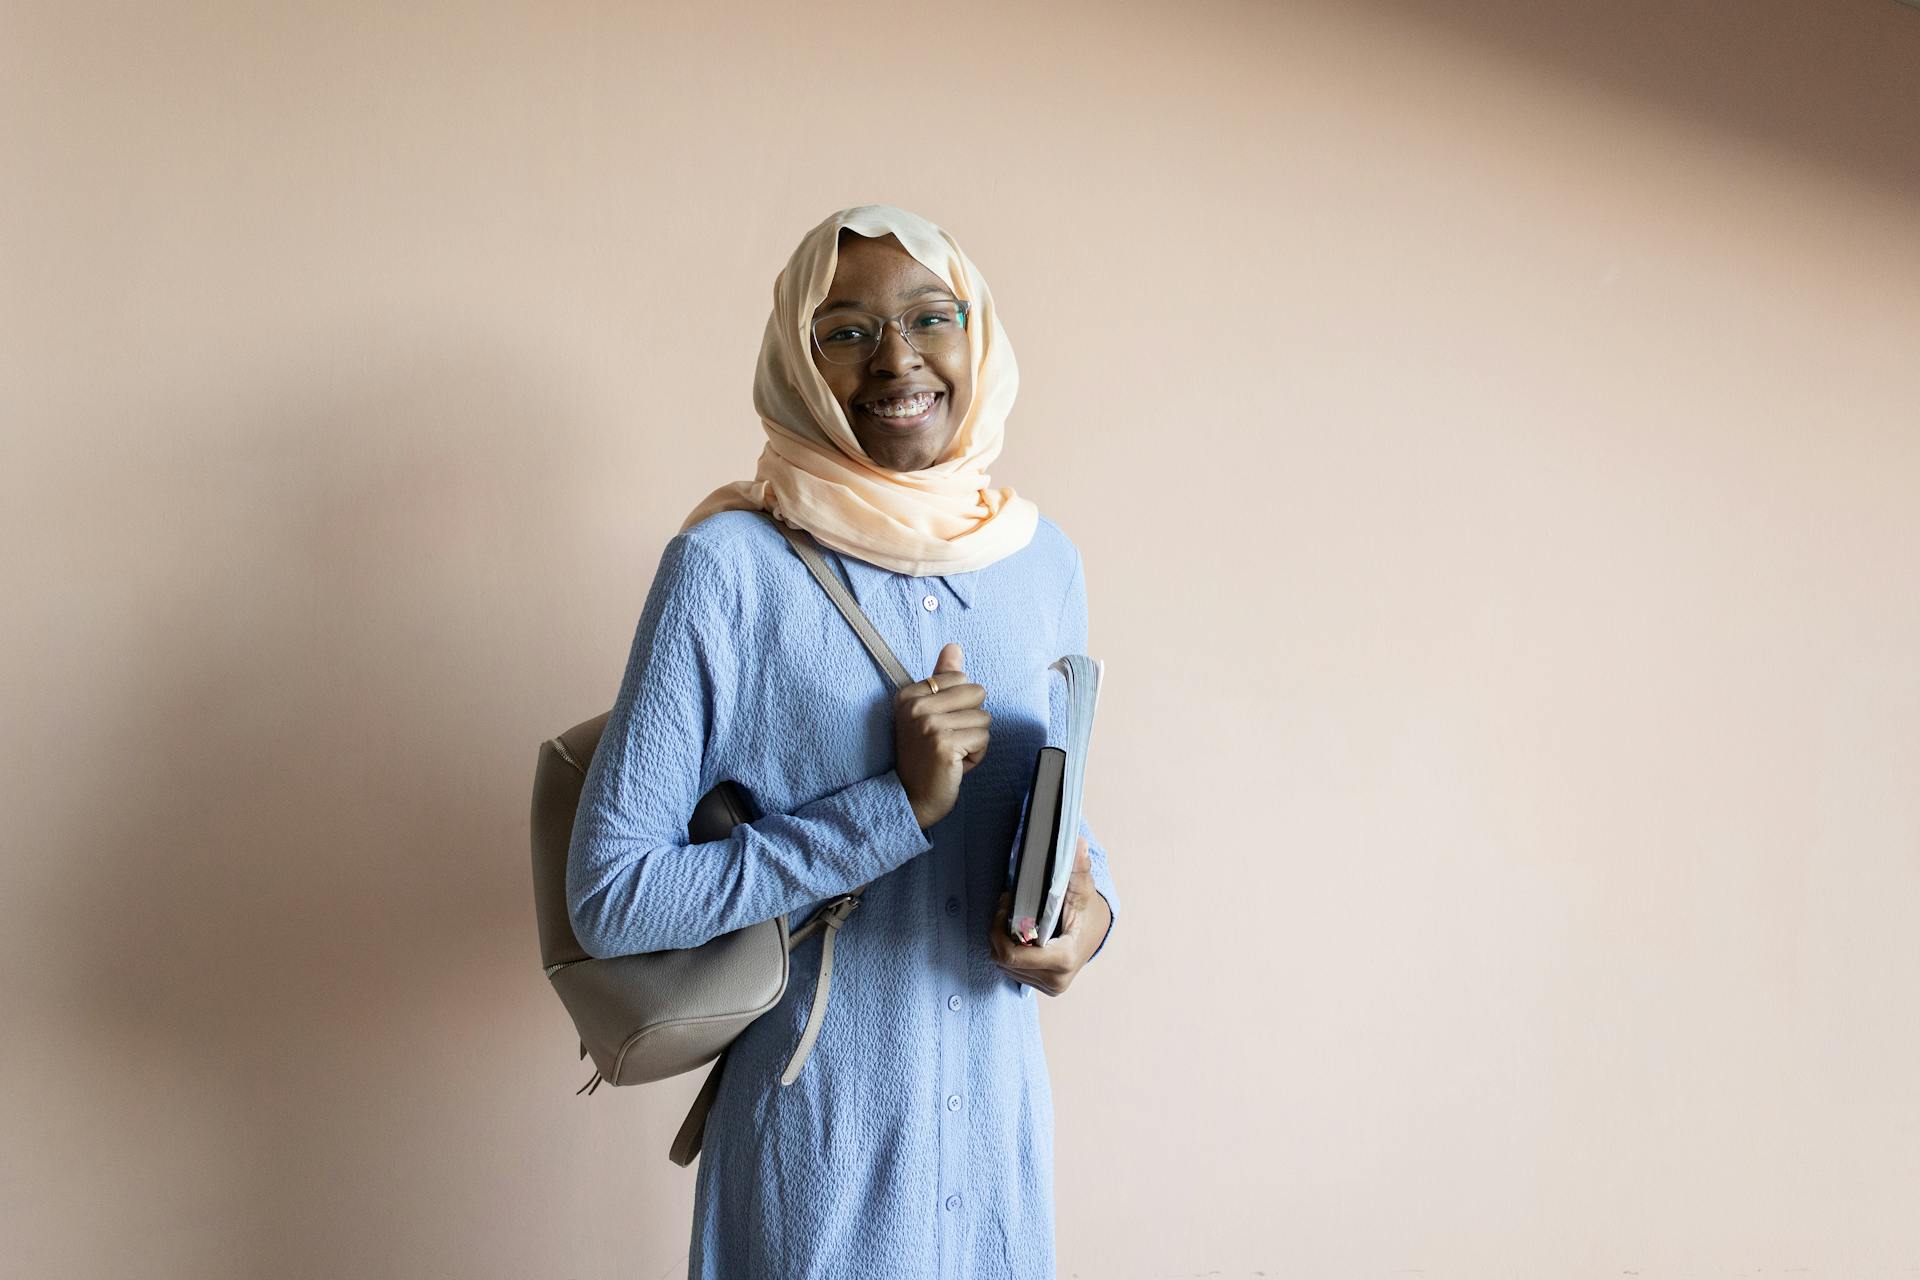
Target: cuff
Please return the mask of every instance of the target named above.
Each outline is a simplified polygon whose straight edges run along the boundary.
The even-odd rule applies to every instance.
[[[903,783],[895,768],[889,770],[846,787],[833,798],[842,804],[849,821],[862,837],[854,844],[869,868],[862,883],[875,879],[935,846],[920,826]]]
[[[1106,902],[1113,918],[1099,944],[1086,963],[1091,964],[1110,939],[1119,914],[1119,899],[1109,868],[1106,853],[1093,839],[1089,838],[1089,852],[1092,876],[1095,888]]]

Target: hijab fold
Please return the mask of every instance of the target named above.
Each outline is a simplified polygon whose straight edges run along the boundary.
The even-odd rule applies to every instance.
[[[824,545],[895,572],[919,577],[963,573],[986,566],[1027,546],[1037,529],[1038,506],[1008,487],[994,488],[985,469],[1001,452],[1005,422],[1018,390],[1018,367],[985,281],[955,240],[935,223],[890,205],[863,205],[837,211],[807,233],[777,278],[754,379],[753,400],[767,438],[752,480],[731,482],[713,491],[685,518],[682,531],[721,510],[758,508],[811,533]],[[957,297],[971,303],[967,332],[973,379],[972,403],[942,458],[924,470],[898,473],[869,458],[812,358],[811,331],[814,308],[825,298],[836,269],[839,232],[844,227],[873,238],[892,233],[911,256],[945,281]]]

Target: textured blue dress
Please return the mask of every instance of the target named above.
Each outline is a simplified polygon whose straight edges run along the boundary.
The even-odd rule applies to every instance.
[[[923,833],[894,766],[893,688],[782,534],[754,511],[717,513],[669,540],[644,607],[611,715],[585,778],[570,850],[568,897],[576,935],[593,956],[682,948],[786,912],[796,927],[827,899],[872,881],[836,941],[828,1007],[817,1042],[797,1081],[781,1087],[778,1077],[799,1042],[817,982],[824,929],[792,951],[790,982],[778,1006],[752,1023],[732,1046],[707,1123],[696,1178],[690,1280],[1050,1280],[1054,1277],[1053,1110],[1035,992],[994,965],[986,932],[1008,869],[1037,748],[1064,739],[1063,680],[1048,664],[1087,647],[1086,584],[1077,547],[1044,515],[1029,546],[975,572],[914,578],[827,550],[869,617],[913,677],[930,674],[945,642],[962,644],[967,678],[984,686],[992,740],[985,756],[963,779],[955,809]],[[720,841],[689,845],[685,826],[698,798],[724,778],[745,788],[762,817]],[[1096,888],[1119,915],[1106,855],[1084,819]]]

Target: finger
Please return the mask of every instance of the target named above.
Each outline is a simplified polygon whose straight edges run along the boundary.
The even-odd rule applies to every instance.
[[[1085,911],[1084,898],[1070,890],[1063,904],[1058,931],[1044,946],[1051,948],[1064,948],[1076,941]]]
[[[1006,931],[1006,914],[1014,905],[1014,893],[1003,890],[993,906],[993,919],[987,926],[987,936],[996,946],[1014,940]]]
[[[926,693],[924,698],[926,711],[936,713],[977,708],[985,701],[986,691],[979,683],[965,680],[964,673],[956,673],[951,681],[944,675],[938,676],[939,689],[937,693]]]
[[[1084,903],[1085,897],[1093,888],[1090,854],[1084,837],[1080,837],[1073,866],[1068,881],[1063,905],[1069,909]]]
[[[962,647],[958,641],[945,643],[938,656],[934,670],[936,674],[943,672],[960,672],[964,671]]]
[[[1015,945],[1007,930],[1007,921],[1011,903],[1011,891],[1003,891],[997,900],[994,912],[988,928],[988,937],[990,948],[996,963],[1004,965]]]
[[[964,683],[964,672],[935,672],[934,674],[903,686],[896,692],[896,701],[923,700],[937,696]]]
[[[1012,894],[1010,890],[1003,890],[997,902],[994,923],[994,938],[997,945],[1009,956],[1016,956],[1026,949],[1024,943],[1015,937],[1009,928]]]
[[[938,686],[937,693],[930,689],[927,681],[923,680],[903,687],[896,695],[896,703],[912,703],[911,710],[919,714],[942,714],[950,711],[977,708],[985,701],[986,693],[984,687],[976,682],[965,681],[964,671],[950,674],[937,673],[933,679]]]
[[[1029,948],[1008,927],[1008,912],[1014,911],[1014,890],[1009,889],[1000,891],[1000,900],[993,911],[993,924],[989,929],[995,950],[995,959],[1009,962],[1018,961]]]
[[[963,729],[942,733],[942,750],[951,751],[955,760],[963,762],[969,759],[976,760],[984,754],[990,743],[990,732],[985,727],[973,729]]]
[[[1063,989],[1072,976],[1065,950],[1016,946],[1012,961],[999,967],[1015,982],[1049,995],[1055,994]]]
[[[1090,849],[1085,837],[1081,836],[1079,841],[1075,861],[1075,866],[1071,878],[1078,886],[1083,894],[1092,889],[1092,866]]]

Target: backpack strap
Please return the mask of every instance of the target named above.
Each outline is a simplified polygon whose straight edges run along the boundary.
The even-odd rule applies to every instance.
[[[794,550],[834,602],[897,691],[912,682],[912,678],[860,607],[846,584],[832,571],[811,534],[783,522],[763,511],[763,516],[785,535]]]
[[[763,511],[762,515],[782,533],[851,626],[897,692],[913,680],[856,601],[848,586],[833,572],[812,535]],[[866,884],[833,899],[802,927],[789,934],[789,950],[825,927],[820,973],[808,1019],[798,1046],[781,1077],[783,1087],[796,1080],[817,1039],[828,1001],[835,936],[849,915],[857,907]]]
[[[831,568],[811,534],[762,510],[760,514],[778,529],[845,618],[897,692],[913,680],[856,601],[850,589]],[[867,883],[830,900],[803,925],[789,933],[788,950],[825,929],[818,980],[805,1028],[795,1051],[779,1079],[782,1087],[796,1081],[818,1038],[828,1001],[835,939],[842,925],[858,905]],[[670,1149],[670,1159],[684,1167],[699,1153],[703,1138],[705,1118],[712,1105],[728,1055],[724,1050],[705,1080]]]

